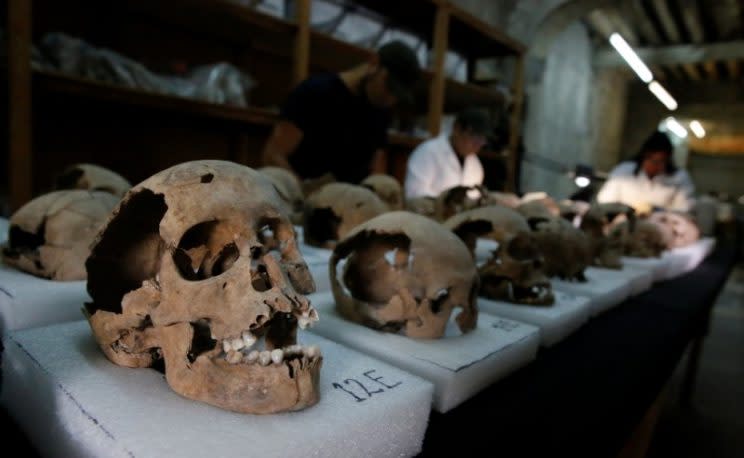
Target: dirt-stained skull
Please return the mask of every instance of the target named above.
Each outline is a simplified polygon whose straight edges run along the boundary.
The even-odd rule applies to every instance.
[[[100,348],[113,363],[128,367],[147,367],[164,364],[166,380],[172,389],[183,396],[237,412],[260,414],[302,409],[317,403],[319,375],[322,360],[318,348],[297,346],[296,329],[317,320],[317,314],[303,294],[314,292],[314,283],[297,248],[294,230],[271,183],[259,172],[235,163],[209,160],[184,163],[158,173],[136,186],[127,194],[97,238],[87,263],[88,289],[93,302],[86,304],[89,322]]]
[[[535,239],[525,218],[513,209],[497,206],[488,206],[467,211],[454,216],[445,222],[445,226],[457,234],[474,254],[477,237],[484,237],[495,241],[498,245],[490,259],[478,267],[481,282],[480,295],[490,298],[531,305],[551,305],[554,299],[550,283],[544,272],[544,259]]]
[[[488,203],[489,195],[488,190],[482,186],[474,185],[476,186],[456,186],[445,190],[440,193],[436,200],[435,207],[435,218],[439,221],[445,221],[452,216],[461,212],[484,206]]]
[[[284,168],[267,166],[257,170],[265,175],[272,183],[277,191],[282,200],[286,205],[290,214],[290,218],[294,224],[301,224],[303,208],[304,197],[301,184],[298,178],[289,170]]]
[[[355,227],[364,222],[387,211],[387,206],[376,194],[366,187],[339,182],[325,185],[317,191],[311,194],[305,201],[303,228],[304,241],[309,245],[327,248],[331,248]]]
[[[54,191],[38,197],[29,202],[12,215],[9,224],[8,241],[3,250],[3,258],[5,263],[37,276],[62,281],[86,280],[85,261],[90,252],[90,245],[120,198],[106,192],[77,190]]]
[[[534,200],[519,206],[516,210],[526,218],[545,262],[544,267],[545,273],[551,277],[558,277],[565,280],[571,280],[586,281],[584,271],[591,261],[592,256],[590,241],[584,232],[577,228],[570,222],[554,214],[554,210],[546,205],[540,200]]]
[[[426,217],[402,211],[383,214],[355,228],[335,248],[329,266],[329,273],[339,314],[350,320],[372,328],[392,332],[401,332],[410,337],[423,338],[438,338],[443,335],[451,314],[457,306],[462,309],[455,319],[462,333],[476,328],[478,310],[476,303],[478,284],[477,269],[464,243],[440,224]],[[337,274],[337,265],[345,259],[341,281]]]
[[[700,238],[700,230],[696,223],[691,216],[680,212],[664,211],[652,213],[648,218],[649,222],[658,226],[665,240],[666,248],[670,249],[682,247],[692,244]]]
[[[406,210],[424,216],[435,219],[436,207],[436,198],[429,196],[422,196],[406,199]]]
[[[650,222],[645,219],[636,220],[631,230],[629,222],[623,222],[613,227],[609,237],[613,244],[621,246],[624,254],[631,257],[648,258],[655,257],[659,257],[663,251],[667,248],[667,240],[659,226]]]
[[[93,164],[82,163],[73,165],[67,168],[57,177],[56,189],[77,189],[103,191],[121,197],[131,188],[131,184],[124,177],[109,169]]]
[[[628,232],[632,232],[635,228],[636,217],[634,209],[627,205],[619,203],[602,203],[600,204],[593,204],[581,219],[580,228],[588,235],[592,248],[592,265],[606,268],[621,269],[622,265],[621,257],[624,252],[624,240],[618,237],[618,232],[614,229],[625,222]]]
[[[382,201],[386,203],[390,211],[402,210],[403,206],[402,189],[400,184],[397,179],[389,175],[381,174],[373,174],[364,179],[360,184],[368,188],[378,195]]]

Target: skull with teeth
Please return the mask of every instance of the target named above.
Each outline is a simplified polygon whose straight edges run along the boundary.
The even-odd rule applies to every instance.
[[[445,190],[440,193],[435,202],[435,216],[438,221],[444,221],[454,215],[467,210],[483,206],[487,204],[489,197],[488,190],[482,186],[474,185],[476,186],[456,186]]]
[[[672,249],[690,245],[699,239],[700,235],[700,231],[696,223],[689,215],[677,212],[664,211],[662,212],[654,212],[648,218],[648,222],[657,226],[664,237],[666,248]]]
[[[325,185],[313,193],[306,199],[303,230],[305,241],[308,245],[331,248],[351,230],[358,225],[370,219],[387,211],[387,206],[375,193],[366,187],[339,182]]]
[[[101,191],[107,192],[121,198],[131,187],[131,185],[125,178],[113,171],[97,165],[91,164],[76,164],[64,170],[57,179],[56,185],[57,189],[77,189]]]
[[[152,176],[129,191],[95,241],[86,264],[91,303],[86,304],[87,318],[100,348],[113,363],[128,367],[164,366],[166,379],[173,390],[186,397],[242,413],[271,413],[305,408],[317,403],[321,357],[317,348],[296,346],[297,326],[304,327],[317,319],[317,314],[303,294],[314,292],[314,283],[296,245],[294,230],[271,183],[259,173],[247,167],[223,161],[197,161],[177,165]]]
[[[383,214],[355,228],[335,248],[329,264],[331,283],[339,314],[350,320],[372,328],[392,332],[401,332],[410,337],[421,338],[440,338],[455,307],[463,309],[455,319],[462,333],[475,329],[478,314],[476,302],[478,279],[476,268],[466,246],[455,236],[438,223],[421,215],[401,211]],[[337,278],[337,266],[344,259],[342,282]]]
[[[42,195],[29,202],[12,215],[9,224],[8,244],[3,248],[3,258],[5,263],[37,276],[62,281],[85,280],[85,260],[89,254],[89,246],[111,211],[120,199],[106,192],[77,190],[64,190]]]
[[[624,251],[624,242],[617,237],[617,233],[614,229],[619,225],[626,223],[627,230],[632,232],[635,227],[636,218],[634,209],[627,205],[619,203],[604,203],[592,205],[583,216],[580,225],[581,229],[588,235],[592,248],[592,264],[600,267],[616,269],[622,269],[621,257]]]
[[[397,179],[389,175],[381,174],[373,174],[363,180],[360,185],[368,188],[380,197],[382,201],[386,203],[390,211],[402,210],[403,206],[402,191],[400,184]]]
[[[457,234],[466,244],[473,254],[478,236],[494,240],[498,245],[491,258],[478,268],[481,284],[480,294],[485,297],[530,305],[551,305],[554,300],[550,283],[543,271],[544,267],[543,256],[525,218],[516,211],[505,207],[495,206],[488,206],[467,211],[454,216],[445,222],[445,226]]]

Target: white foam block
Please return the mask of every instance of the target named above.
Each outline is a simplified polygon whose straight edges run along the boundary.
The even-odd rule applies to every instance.
[[[674,278],[690,271],[697,267],[713,250],[715,246],[715,238],[706,237],[701,239],[690,245],[669,250],[663,254],[668,259],[670,264],[666,274],[666,279]]]
[[[591,316],[595,316],[608,310],[620,303],[630,296],[631,287],[631,283],[628,278],[621,276],[614,276],[598,275],[589,269],[585,270],[586,282],[572,282],[555,279],[550,279],[554,290],[566,292],[576,295],[585,296],[591,298]]]
[[[539,346],[539,330],[536,326],[480,313],[476,330],[463,335],[451,319],[444,337],[440,339],[418,340],[400,335],[377,331],[345,320],[336,313],[332,293],[310,294],[314,307],[319,311],[320,319],[311,331],[380,359],[433,382],[435,387],[433,407],[440,412],[445,412],[458,405],[485,387],[533,360]]]
[[[591,298],[558,291],[554,291],[555,301],[553,305],[547,306],[538,306],[522,305],[482,298],[478,299],[479,310],[492,315],[507,318],[534,325],[540,328],[541,345],[550,346],[565,338],[583,325],[589,318],[591,310]]]
[[[629,283],[629,295],[633,296],[644,292],[650,289],[654,281],[654,275],[646,269],[630,266],[623,266],[623,269],[609,269],[594,267],[587,268],[586,271],[591,277],[601,278],[606,278],[619,277],[627,279]]]
[[[627,267],[649,271],[651,274],[654,282],[660,281],[666,278],[667,272],[669,268],[670,260],[668,257],[663,256],[658,258],[648,258],[626,257],[622,257],[623,268]]]
[[[87,322],[75,322],[11,333],[6,339],[6,349],[3,358],[3,385],[2,402],[44,456],[198,457],[211,456],[301,457],[316,456],[386,456],[393,457],[413,455],[420,451],[430,411],[433,388],[429,382],[312,334],[300,332],[302,343],[319,344],[324,357],[320,380],[321,399],[317,405],[301,411],[269,415],[254,415],[234,413],[182,397],[170,389],[162,375],[151,369],[130,369],[117,366],[107,360],[95,343]]]
[[[85,281],[75,281],[69,282],[53,281],[36,277],[0,263],[0,333],[10,330],[17,330],[75,320],[83,320],[84,316],[81,310],[85,302],[91,300],[87,292]]]

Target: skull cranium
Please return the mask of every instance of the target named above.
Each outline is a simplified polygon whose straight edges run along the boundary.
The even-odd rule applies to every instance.
[[[106,192],[77,190],[63,190],[43,195],[32,200],[22,207],[11,217],[8,242],[3,251],[4,261],[8,264],[37,276],[63,281],[82,280],[86,279],[85,260],[90,253],[89,245],[119,200],[116,196]]]
[[[463,309],[455,318],[462,333],[475,329],[478,312],[476,302],[478,283],[477,270],[467,248],[456,236],[436,222],[420,215],[402,211],[383,214],[356,227],[335,247],[329,268],[333,291],[339,313],[346,318],[372,328],[393,332],[402,332],[409,337],[426,338],[437,338],[443,335],[451,314],[456,307]],[[337,266],[341,260],[346,260],[341,283],[337,277]]]
[[[378,195],[382,201],[386,203],[390,211],[402,210],[403,206],[402,190],[399,182],[393,177],[389,175],[379,174],[373,174],[363,180],[360,185],[368,188]]]
[[[246,413],[268,413],[305,408],[317,403],[319,373],[322,361],[318,348],[296,346],[296,328],[317,320],[317,314],[303,295],[314,291],[314,283],[297,248],[294,229],[283,210],[280,198],[266,177],[247,167],[223,161],[197,161],[174,166],[145,180],[127,194],[97,238],[87,262],[88,290],[93,301],[86,305],[89,322],[100,348],[113,363],[128,367],[149,367],[164,362],[166,380],[172,389],[183,396],[234,411]]]
[[[103,191],[114,195],[121,198],[132,186],[125,178],[113,171],[97,165],[84,163],[73,165],[64,170],[57,178],[56,189],[77,189]]]

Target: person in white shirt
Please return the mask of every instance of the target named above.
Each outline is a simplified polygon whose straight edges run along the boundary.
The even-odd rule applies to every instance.
[[[476,109],[465,109],[456,116],[453,128],[449,135],[443,134],[425,141],[416,147],[408,160],[404,187],[406,199],[426,196],[435,197],[445,190],[457,186],[468,186],[481,185],[484,178],[484,171],[477,154],[487,142],[487,137],[492,128],[489,118],[484,112]]]
[[[598,203],[613,202],[620,202],[633,207],[642,214],[657,209],[689,212],[693,209],[695,187],[689,175],[686,171],[675,166],[672,156],[673,146],[666,134],[656,131],[647,138],[638,154],[633,160],[620,163],[611,171],[607,180],[598,193],[597,198]]]

